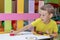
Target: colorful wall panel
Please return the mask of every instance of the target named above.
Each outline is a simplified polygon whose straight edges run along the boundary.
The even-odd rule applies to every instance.
[[[17,0],[12,0],[12,13],[16,13],[17,15]],[[12,20],[12,28],[13,30],[17,30],[17,20]]]
[[[4,13],[4,0],[0,0],[0,13]],[[0,32],[3,32],[4,30],[3,22],[1,20],[0,22]]]
[[[8,13],[11,14],[12,10],[12,0],[7,1],[9,0],[5,0],[4,3],[4,8],[5,10],[4,11],[7,15]],[[12,27],[11,22],[11,20],[5,20],[4,25],[4,31],[6,32],[10,32]]]
[[[24,0],[24,13],[28,13],[29,9],[29,5],[28,1],[30,0]],[[24,20],[24,26],[27,25],[28,25],[28,20]]]
[[[39,1],[38,11],[39,9],[40,11],[40,8],[44,5],[44,1]],[[40,12],[41,11],[37,12],[40,13]]]
[[[17,0],[17,13],[19,14],[23,14],[24,12],[24,0]],[[18,20],[17,23],[17,30],[21,29],[23,26],[23,22],[24,24],[23,20]]]
[[[35,13],[39,13],[34,11],[36,11],[35,8],[38,8],[39,5],[38,4],[39,4],[39,2],[35,0],[14,0],[12,1],[12,0],[10,0],[8,1],[8,0],[4,0],[4,13],[6,13],[6,14],[12,14],[12,15],[16,15],[16,14],[12,14],[12,13],[18,13],[19,15],[24,13],[27,13],[23,15],[24,16],[24,15],[29,15],[29,16],[26,16],[26,18],[29,17],[28,21],[30,25],[31,22],[34,21],[34,19],[33,20],[31,20],[33,16],[32,15],[35,15],[37,17],[35,14]],[[7,17],[9,20],[2,19],[6,21],[4,22],[4,30],[5,32],[10,32],[12,30],[12,27],[14,25],[15,26],[15,31],[17,26],[17,30],[21,29],[24,26],[24,20],[23,19],[21,19],[20,20],[19,19],[17,21],[12,19],[11,20]],[[35,2],[38,2],[37,7],[35,7],[36,5]],[[21,18],[21,16],[17,18]],[[10,15],[11,17],[14,18]],[[28,14],[29,12],[30,14]],[[32,17],[30,17],[30,16],[32,16]],[[15,3],[16,3],[16,4]],[[38,10],[38,9],[37,9]],[[1,14],[0,14],[1,15]],[[5,15],[5,14],[4,15]],[[31,15],[32,14],[32,15]],[[24,17],[25,18],[25,17]],[[30,19],[31,18],[31,19]],[[13,20],[13,21],[12,21]],[[16,23],[17,22],[17,23]],[[16,25],[15,25],[16,24]]]
[[[0,0],[0,13],[3,13],[4,11],[4,0]]]
[[[27,5],[29,5],[28,1],[30,0],[24,0],[24,13],[28,13],[29,10],[29,6]]]
[[[38,13],[39,1],[40,0],[35,0],[35,5],[34,10],[35,8],[35,13]]]
[[[34,5],[35,1],[33,0],[29,0],[29,13],[34,13]],[[30,20],[29,23],[30,24],[33,20]]]

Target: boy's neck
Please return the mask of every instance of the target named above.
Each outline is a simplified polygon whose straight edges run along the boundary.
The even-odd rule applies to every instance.
[[[45,24],[49,24],[50,20],[46,20],[48,21],[44,22]]]

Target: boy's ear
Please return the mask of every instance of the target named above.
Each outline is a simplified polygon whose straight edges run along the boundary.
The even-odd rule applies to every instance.
[[[53,16],[52,12],[50,15],[50,18],[54,17]]]

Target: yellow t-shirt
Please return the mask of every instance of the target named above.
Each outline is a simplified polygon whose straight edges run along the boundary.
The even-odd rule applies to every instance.
[[[52,34],[54,32],[58,32],[58,28],[56,22],[55,21],[51,19],[49,23],[48,24],[44,24],[40,18],[38,18],[38,19],[32,22],[31,25],[34,27],[36,27],[36,31],[39,31],[44,32],[48,31]]]

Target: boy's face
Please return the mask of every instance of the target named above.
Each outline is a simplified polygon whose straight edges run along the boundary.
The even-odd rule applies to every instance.
[[[40,17],[43,22],[46,22],[50,20],[51,16],[52,15],[47,12],[49,11],[41,10],[40,11]]]

